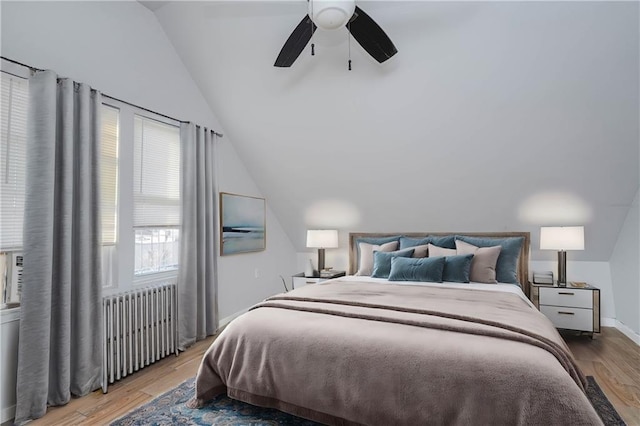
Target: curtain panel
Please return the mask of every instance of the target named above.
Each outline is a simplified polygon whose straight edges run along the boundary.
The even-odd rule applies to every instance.
[[[181,216],[182,220],[180,239],[180,265],[178,281],[178,348],[183,350],[197,341],[215,333],[218,325],[217,290],[217,192],[215,184],[215,149],[216,137],[214,131],[189,123],[182,123],[180,131],[181,142],[182,180],[181,192],[182,202]]]
[[[45,415],[48,405],[65,405],[72,395],[82,396],[100,387],[102,358],[100,179],[99,171],[101,94],[84,84],[79,84],[67,79],[60,79],[51,71],[37,72],[30,80],[27,145],[26,192],[24,228],[24,266],[18,359],[16,424]]]

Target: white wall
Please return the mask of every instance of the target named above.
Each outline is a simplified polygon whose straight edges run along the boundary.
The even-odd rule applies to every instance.
[[[87,83],[106,94],[182,120],[188,120],[224,131],[167,38],[152,12],[135,1],[113,2],[4,2],[0,3],[1,13],[1,55],[38,68],[52,69],[60,75]],[[222,318],[244,309],[268,295],[281,291],[282,287],[279,274],[286,276],[295,272],[295,251],[269,206],[267,214],[267,250],[256,254],[246,254],[219,258],[219,311]],[[220,190],[255,196],[262,194],[238,157],[232,142],[228,136],[220,140],[218,177]]]
[[[260,300],[275,293],[285,291],[280,276],[286,279],[294,273],[296,264],[294,248],[269,206],[267,212],[267,228],[266,232],[267,250],[254,254],[243,254],[226,256],[219,258],[219,312],[222,319],[230,316],[250,306]],[[235,153],[234,149],[230,142],[223,138],[220,143],[218,151],[220,160],[217,165],[218,173],[218,186],[220,191],[250,195],[260,195],[260,191]]]
[[[17,352],[19,333],[19,319],[20,313],[19,308],[0,310],[0,416],[0,424],[8,420],[13,418],[15,413],[16,392]]]
[[[383,64],[376,63],[351,39],[352,71],[346,70],[349,40],[346,29],[315,32],[316,55],[311,57],[309,46],[289,69],[272,66],[280,48],[306,11],[305,1],[218,1],[172,2],[156,11],[159,21],[213,110],[233,136],[239,155],[264,190],[297,250],[303,252],[306,228],[325,226],[346,232],[475,231],[530,231],[534,242],[540,225],[585,225],[587,248],[573,254],[572,260],[608,262],[637,185],[639,112],[638,2],[406,1],[359,1],[359,5],[382,26],[397,47],[399,53]],[[533,260],[554,260],[554,252],[534,252]]]
[[[617,315],[616,319],[634,332],[640,345],[640,224],[640,218],[638,202],[639,196],[637,192],[636,195],[619,235],[610,260],[613,291]]]

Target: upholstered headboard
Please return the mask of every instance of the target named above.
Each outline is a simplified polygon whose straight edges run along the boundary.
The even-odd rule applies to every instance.
[[[518,268],[517,275],[521,286],[526,295],[529,295],[528,268],[529,262],[530,236],[530,232],[485,232],[481,233],[457,232],[423,232],[417,233],[414,232],[410,233],[349,233],[349,274],[353,274],[357,271],[358,253],[356,242],[358,238],[367,238],[388,237],[400,235],[413,238],[422,238],[430,235],[435,236],[460,235],[484,238],[496,238],[523,237],[523,242],[518,260]]]

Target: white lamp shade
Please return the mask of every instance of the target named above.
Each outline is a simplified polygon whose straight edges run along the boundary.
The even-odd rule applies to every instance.
[[[541,227],[540,232],[540,250],[584,250],[584,226],[568,226],[566,227]]]
[[[345,26],[354,13],[355,11],[355,0],[310,0],[308,7],[310,16],[315,25],[323,29],[330,30],[336,29]]]
[[[338,230],[307,230],[307,248],[338,248]]]

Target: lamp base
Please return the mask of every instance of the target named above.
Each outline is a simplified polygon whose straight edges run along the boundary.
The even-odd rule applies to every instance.
[[[318,273],[321,273],[325,268],[325,249],[323,248],[319,248],[318,251]]]
[[[567,283],[566,278],[566,251],[562,250],[558,252],[558,287],[566,287]]]

